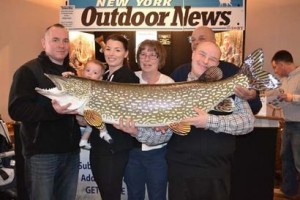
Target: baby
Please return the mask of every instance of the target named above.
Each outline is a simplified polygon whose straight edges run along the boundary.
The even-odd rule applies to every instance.
[[[91,79],[96,80],[102,80],[102,77],[105,71],[105,65],[99,61],[95,59],[88,61],[85,66],[82,73],[82,77]],[[88,124],[84,130],[82,137],[80,141],[79,146],[86,149],[90,149],[91,148],[89,143],[88,140],[92,131],[92,126],[91,128]],[[113,143],[113,139],[111,137],[108,133],[105,126],[101,129],[100,128],[100,132],[99,136],[111,145]],[[64,76],[73,75],[73,73],[69,72],[64,72],[62,75]]]

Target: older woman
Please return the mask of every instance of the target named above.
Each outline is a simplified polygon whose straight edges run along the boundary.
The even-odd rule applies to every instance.
[[[125,173],[125,182],[127,186],[128,194],[128,200],[145,200],[145,184],[147,187],[147,191],[149,200],[153,200],[157,199],[162,200],[166,200],[167,180],[167,165],[165,157],[166,155],[166,142],[170,139],[172,132],[168,129],[159,129],[162,131],[155,131],[155,128],[134,128],[134,123],[131,119],[127,119],[126,123],[123,125],[122,119],[118,127],[129,133],[136,138],[134,142],[134,147],[129,154],[129,158]],[[141,70],[134,73],[139,77],[141,84],[151,84],[170,83],[174,82],[171,78],[159,72],[159,70],[164,66],[166,57],[166,51],[161,43],[155,40],[144,40],[139,46],[137,53],[137,60]]]

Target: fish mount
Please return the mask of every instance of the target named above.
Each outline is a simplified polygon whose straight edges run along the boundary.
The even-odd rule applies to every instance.
[[[55,99],[62,105],[72,102],[70,109],[78,110],[78,113],[84,116],[87,122],[96,127],[102,127],[102,123],[119,124],[119,117],[126,118],[131,118],[137,127],[151,127],[168,126],[176,133],[181,135],[188,134],[190,130],[190,125],[180,123],[184,118],[198,116],[193,107],[197,107],[206,112],[213,110],[220,103],[229,97],[234,94],[234,88],[239,85],[260,90],[274,89],[280,85],[280,82],[272,75],[262,70],[263,62],[263,51],[258,49],[247,57],[239,72],[235,75],[229,78],[221,80],[205,82],[199,81],[181,82],[166,84],[144,84],[122,83],[92,80],[74,76],[66,77],[48,74],[45,75],[54,83],[56,87],[51,89],[44,89],[36,88],[37,92],[51,99]]]

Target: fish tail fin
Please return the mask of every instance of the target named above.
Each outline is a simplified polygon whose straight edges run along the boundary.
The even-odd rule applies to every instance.
[[[242,67],[241,65],[240,73],[245,74],[249,79],[249,84],[250,88],[251,88],[262,91],[265,90],[274,89],[280,86],[281,84],[279,80],[276,77],[269,73],[263,70],[264,57],[263,50],[260,48],[251,53],[249,56],[248,55],[244,61]]]

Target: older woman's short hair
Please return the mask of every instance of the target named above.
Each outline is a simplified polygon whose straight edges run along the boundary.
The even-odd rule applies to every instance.
[[[154,51],[157,55],[157,57],[159,60],[158,65],[158,69],[162,69],[160,68],[164,67],[167,54],[166,51],[165,47],[158,41],[156,40],[149,40],[147,39],[140,43],[137,53],[137,56],[136,54],[138,64],[140,64],[139,57],[141,53],[144,49],[149,48],[149,49]]]

